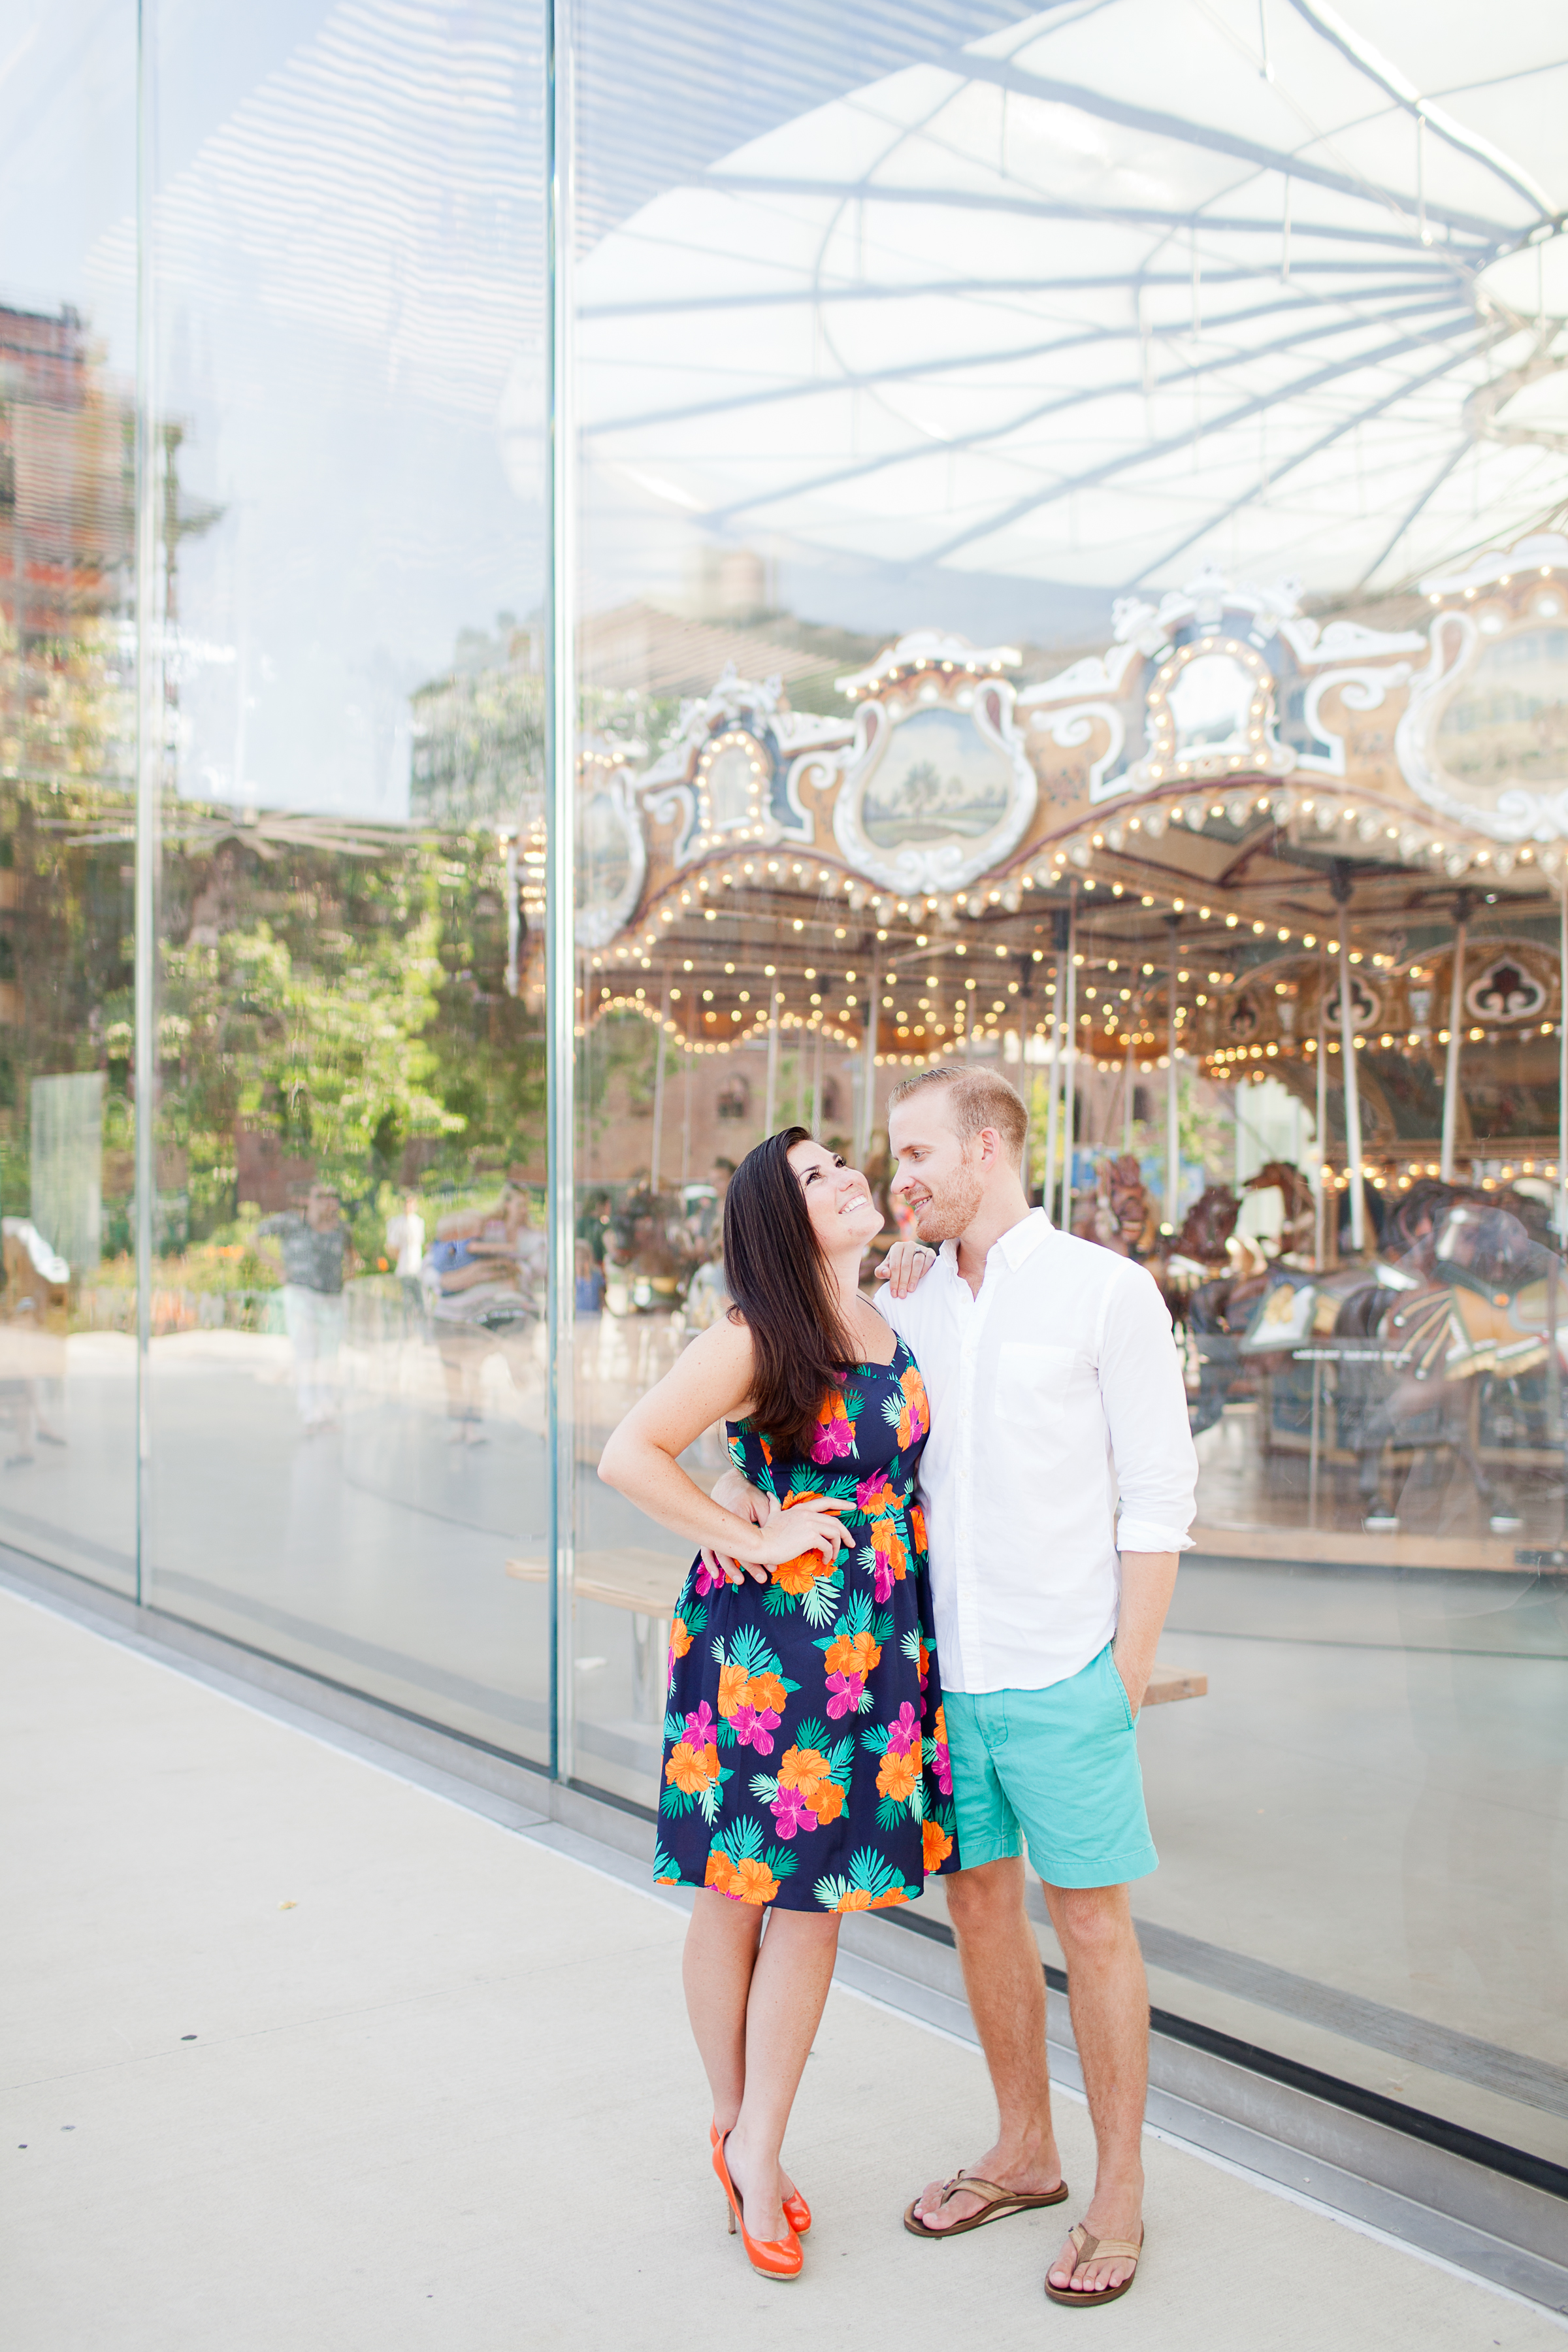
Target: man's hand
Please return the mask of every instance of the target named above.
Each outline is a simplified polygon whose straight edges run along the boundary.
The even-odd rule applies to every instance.
[[[894,1243],[876,1270],[876,1280],[889,1282],[890,1296],[902,1299],[912,1292],[935,1262],[938,1253],[928,1245],[906,1238]]]
[[[1161,1554],[1127,1551],[1121,1555],[1121,1586],[1118,1624],[1112,1650],[1113,1663],[1121,1680],[1133,1717],[1140,1712],[1155,1661],[1155,1654],[1175,1583],[1178,1558],[1174,1552]]]

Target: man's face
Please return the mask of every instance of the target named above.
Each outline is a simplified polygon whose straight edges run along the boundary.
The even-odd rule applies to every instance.
[[[318,1188],[312,1190],[308,1198],[306,1212],[307,1222],[314,1231],[324,1232],[331,1230],[340,1221],[339,1197],[331,1191]]]
[[[932,1244],[961,1235],[977,1214],[985,1190],[980,1168],[983,1137],[965,1142],[951,1126],[949,1107],[940,1087],[923,1087],[893,1108],[889,1123],[889,1145],[898,1163],[889,1192],[905,1200],[914,1214],[921,1240]]]

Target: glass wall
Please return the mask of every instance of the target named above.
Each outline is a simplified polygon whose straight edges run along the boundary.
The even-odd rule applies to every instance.
[[[1147,6],[664,10],[596,0],[540,5],[296,1],[262,14],[68,5],[25,16],[0,77],[0,1540],[656,1814],[669,1618],[687,1559],[594,1475],[607,1430],[726,1303],[718,1234],[732,1166],[786,1119],[851,1151],[888,1201],[887,1093],[909,1069],[952,1055],[1006,1070],[1030,1104],[1029,1183],[1057,1220],[1149,1265],[1171,1304],[1202,1466],[1198,1517],[1142,1740],[1163,1866],[1136,1899],[1161,2006],[1517,2147],[1568,2158],[1564,1791],[1563,893],[1568,689],[1559,83],[1544,9],[1476,25],[1362,5],[1331,37],[1309,12]],[[550,1378],[549,1265],[574,1273],[555,1307],[570,1381]],[[570,1146],[546,1153],[549,1083],[571,1104]],[[723,1465],[719,1430],[691,1450],[700,1481]]]
[[[7,1450],[0,1522],[9,1539],[92,1574],[135,1581],[143,1600],[538,1761],[549,1760],[544,1238],[541,11],[515,6],[348,7],[304,0],[250,23],[213,8],[143,12],[140,121],[136,9],[39,14],[0,98],[31,136],[7,143],[4,386],[6,469],[4,1172]],[[141,832],[156,855],[149,987],[133,1002],[137,621],[152,693],[141,761]],[[140,1077],[152,1107],[143,1285],[137,1284],[132,1123]],[[140,595],[132,565],[138,416],[143,436]],[[136,1483],[139,1307],[145,1454]]]
[[[579,544],[577,831],[575,1772],[657,1806],[664,1645],[685,1559],[592,1479],[604,1433],[725,1301],[718,1229],[729,1170],[761,1137],[796,1118],[856,1155],[887,1201],[886,1094],[910,1068],[950,1056],[1005,1069],[1027,1097],[1033,1193],[1085,1239],[1147,1264],[1171,1303],[1202,1465],[1199,1515],[1141,1738],[1163,1868],[1134,1890],[1158,2005],[1516,2147],[1568,2156],[1563,1883],[1564,1713],[1561,900],[1568,594],[1559,355],[1568,287],[1547,124],[1559,73],[1542,10],[1510,17],[1505,55],[1415,10],[1357,11],[1343,38],[1300,10],[973,9],[940,27],[873,9],[691,16],[679,67],[748,94],[722,111],[666,91],[668,24],[625,0],[582,0],[576,20],[578,227],[573,275]],[[626,142],[615,96],[627,54],[651,60],[660,137]],[[724,1464],[718,1429],[691,1451],[699,1481]]]

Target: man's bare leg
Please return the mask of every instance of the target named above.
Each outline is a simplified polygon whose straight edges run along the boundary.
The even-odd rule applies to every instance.
[[[1071,2016],[1097,2146],[1097,2183],[1082,2223],[1096,2237],[1140,2242],[1143,2186],[1141,2138],[1147,2084],[1149,2031],[1148,1985],[1125,1885],[1091,1889],[1060,1889],[1045,1885],[1046,1900],[1066,1960]],[[1077,2252],[1069,2239],[1047,2273],[1052,2285],[1088,2293],[1103,2292],[1130,2277],[1133,2266],[1124,2259],[1089,2262],[1076,2269]]]
[[[964,2169],[998,2186],[1031,2193],[1047,2193],[1060,2183],[1061,2168],[1051,2120],[1045,2034],[1045,1986],[1040,1956],[1024,1905],[1025,1864],[1019,1858],[994,1862],[957,1873],[943,1881],[967,1994],[999,2106],[999,2131],[994,2146]],[[916,2213],[934,2232],[973,2216],[985,2200],[957,2190],[943,2207],[941,2182],[934,2182],[917,2200]]]

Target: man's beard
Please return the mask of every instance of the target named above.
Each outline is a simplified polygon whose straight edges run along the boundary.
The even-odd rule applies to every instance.
[[[973,1221],[983,1201],[984,1187],[976,1171],[963,1165],[943,1183],[931,1188],[931,1198],[914,1212],[920,1240],[930,1244],[960,1237]]]

